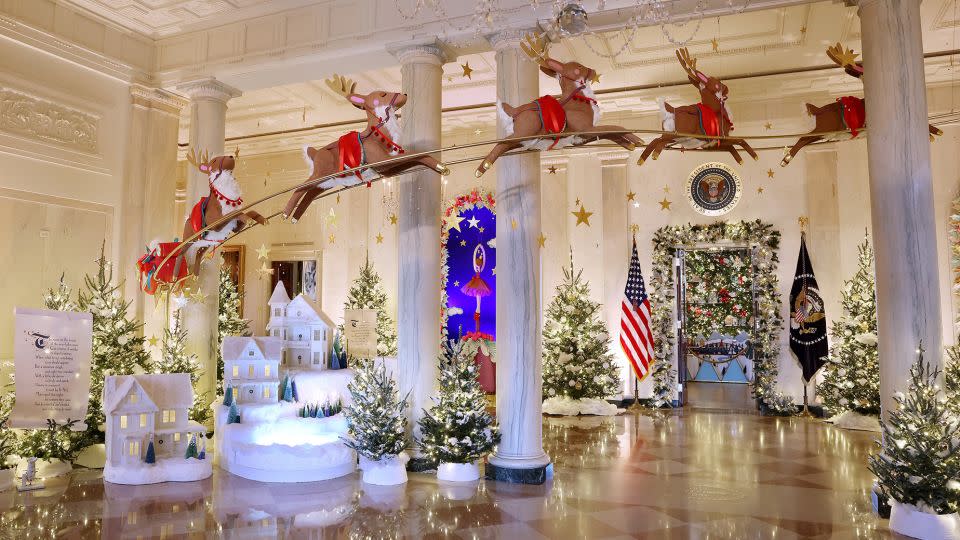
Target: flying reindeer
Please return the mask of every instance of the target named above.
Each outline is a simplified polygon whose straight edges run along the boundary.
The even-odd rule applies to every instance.
[[[740,145],[755,161],[759,157],[743,138],[727,138],[733,127],[730,112],[726,105],[728,94],[728,87],[715,77],[708,76],[696,69],[696,59],[691,57],[686,47],[676,50],[676,56],[687,74],[689,82],[699,90],[702,102],[692,105],[673,107],[661,98],[659,102],[663,130],[674,133],[664,134],[651,142],[645,149],[638,161],[641,166],[652,153],[654,161],[668,145],[675,143],[685,149],[709,149],[729,152],[739,164],[743,162],[734,145]],[[681,134],[701,134],[724,139],[704,139],[686,136]]]
[[[207,151],[199,155],[192,148],[187,155],[188,162],[202,172],[208,175],[209,193],[194,205],[184,224],[183,239],[186,240],[208,225],[217,221],[231,212],[240,208],[243,202],[240,186],[233,174],[236,162],[235,156],[218,156],[210,159]],[[193,274],[198,276],[200,263],[204,254],[209,247],[216,247],[233,233],[238,232],[253,222],[263,225],[267,224],[267,220],[257,212],[250,210],[238,214],[232,219],[216,228],[206,231],[197,239],[189,243],[188,252],[196,252],[192,267]]]
[[[782,168],[789,164],[802,148],[809,144],[824,140],[835,140],[857,138],[860,130],[866,127],[864,99],[853,96],[842,96],[833,103],[820,107],[806,103],[807,113],[815,118],[815,126],[810,135],[803,136],[786,152],[780,164]],[[833,62],[844,68],[846,73],[861,80],[864,72],[862,62],[855,61],[857,54],[838,43],[827,49],[826,53]],[[942,135],[942,130],[930,124],[929,131],[931,137]],[[847,134],[826,136],[815,133],[848,132]]]
[[[562,63],[547,56],[547,42],[543,35],[534,36],[527,34],[520,47],[530,58],[538,63],[542,72],[558,80],[562,93],[559,98],[550,95],[546,95],[530,103],[516,107],[501,102],[497,104],[498,116],[505,126],[508,136],[525,137],[543,134],[543,138],[511,142],[501,142],[495,145],[478,167],[475,173],[477,177],[482,176],[503,153],[518,148],[542,150],[548,150],[583,144],[594,140],[607,139],[631,151],[644,142],[632,133],[615,133],[624,131],[624,127],[596,125],[600,118],[600,112],[590,84],[598,81],[599,77],[594,70],[576,62]],[[563,136],[564,133],[584,131],[612,133],[587,136]]]
[[[420,164],[445,176],[451,172],[447,167],[429,155],[405,158],[379,166],[375,164],[406,153],[398,141],[400,133],[396,112],[406,103],[407,94],[378,90],[365,95],[355,93],[356,83],[346,77],[335,75],[325,82],[330,88],[347,99],[353,106],[366,112],[368,128],[361,132],[352,131],[342,136],[336,141],[322,148],[304,147],[304,157],[310,167],[308,182],[342,171],[365,165],[373,165],[361,171],[351,171],[319,183],[295,190],[288,201],[283,212],[284,218],[291,218],[292,222],[298,221],[316,197],[331,187],[353,185],[379,177],[396,176]]]

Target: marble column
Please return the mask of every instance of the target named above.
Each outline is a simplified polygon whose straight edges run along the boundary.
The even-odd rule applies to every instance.
[[[399,290],[398,295],[398,384],[401,395],[409,395],[408,426],[415,438],[419,435],[418,422],[434,391],[437,379],[437,364],[440,351],[440,229],[441,179],[438,173],[428,170],[417,170],[399,178],[398,255]],[[448,59],[438,42],[403,47],[392,51],[401,64],[402,88],[408,99],[402,110],[402,144],[409,153],[439,148],[441,143],[441,96],[442,66]],[[416,471],[422,462],[415,447],[411,466]]]
[[[144,336],[162,337],[165,322],[165,310],[156,309],[154,300],[140,290],[138,276],[133,264],[145,251],[147,245],[153,240],[170,241],[180,234],[175,209],[177,150],[180,111],[188,102],[175,94],[156,88],[134,84],[130,86],[131,110],[128,135],[129,143],[124,166],[124,186],[122,210],[121,257],[123,274],[115,277],[122,279],[125,299],[130,302],[130,316],[144,322]],[[159,355],[159,349],[150,351],[155,355]]]
[[[201,393],[207,393],[210,400],[214,399],[216,388],[216,346],[218,327],[218,295],[220,260],[218,256],[202,263],[196,292],[206,296],[203,302],[190,301],[182,316],[188,332],[186,347],[188,354],[195,354],[204,372],[197,389]],[[189,96],[191,105],[191,113],[189,139],[190,147],[198,152],[209,152],[210,157],[224,155],[224,145],[227,102],[232,98],[240,95],[240,91],[213,78],[207,78],[178,86],[177,90]],[[189,165],[185,200],[188,209],[202,197],[208,194],[208,175]]]
[[[543,450],[541,404],[542,386],[540,258],[539,238],[541,231],[541,186],[540,155],[531,153],[522,155],[501,157],[497,162],[497,318],[496,322],[497,350],[497,381],[496,408],[502,439],[495,454],[490,457],[486,472],[487,478],[511,482],[541,484],[549,477],[550,459]],[[538,66],[525,58],[519,46],[524,34],[530,29],[502,31],[488,38],[496,53],[497,75],[497,100],[516,105],[526,103],[538,97]],[[508,136],[503,125],[498,119],[498,137]]]
[[[916,359],[916,350],[921,343],[926,350],[925,359],[934,364],[940,364],[942,331],[938,278],[936,234],[938,227],[935,218],[931,169],[919,0],[861,0],[859,4],[865,74],[863,78],[868,122],[867,139],[873,238],[876,249],[876,270],[881,401],[885,419],[894,405],[893,393],[906,389],[909,369]]]

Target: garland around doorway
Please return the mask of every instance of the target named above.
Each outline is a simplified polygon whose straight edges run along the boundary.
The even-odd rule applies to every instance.
[[[791,398],[776,390],[781,333],[783,320],[780,311],[782,300],[776,273],[779,262],[777,253],[781,234],[769,224],[757,221],[720,222],[704,225],[691,224],[661,227],[654,235],[653,263],[650,295],[653,309],[653,330],[656,338],[655,357],[658,362],[672,363],[672,357],[677,337],[674,316],[676,298],[674,258],[677,247],[719,243],[724,241],[748,245],[755,249],[755,271],[753,276],[757,297],[757,334],[755,338],[753,395],[772,414],[792,414],[796,411]],[[656,371],[657,376],[667,376],[668,370]],[[659,385],[670,388],[674,385]]]

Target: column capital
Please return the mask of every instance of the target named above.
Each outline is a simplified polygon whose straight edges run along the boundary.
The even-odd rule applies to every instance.
[[[130,86],[131,98],[133,105],[158,110],[165,113],[178,116],[183,108],[189,105],[189,100],[185,99],[181,96],[171,92],[159,88],[141,85],[135,83]]]
[[[225,103],[231,99],[239,96],[243,93],[235,88],[220,81],[213,77],[209,77],[179,84],[176,89],[189,97],[191,101],[202,100],[210,100],[219,101]]]
[[[430,40],[416,43],[412,43],[392,44],[387,46],[388,52],[394,56],[403,65],[414,63],[426,63],[441,66],[446,63],[455,60],[455,57],[443,43],[435,38]]]
[[[510,48],[518,48],[526,35],[531,34],[536,35],[541,31],[536,27],[522,27],[520,28],[508,28],[486,35],[486,39],[493,49],[497,51]]]

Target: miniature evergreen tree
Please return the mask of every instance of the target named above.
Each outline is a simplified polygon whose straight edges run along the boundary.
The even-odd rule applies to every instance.
[[[199,460],[205,460],[206,456],[206,439],[201,439],[202,445],[201,443],[200,451],[198,457]]]
[[[293,394],[291,386],[291,381],[288,375],[285,375],[280,384],[278,395],[279,400],[287,402],[293,402]]]
[[[404,413],[406,406],[406,399],[400,399],[395,381],[387,373],[384,365],[371,360],[358,362],[355,376],[348,387],[354,403],[343,409],[349,427],[348,438],[343,439],[346,445],[368,460],[375,461],[401,453],[406,448],[406,417]]]
[[[87,311],[93,314],[91,378],[90,395],[87,416],[85,420],[87,426],[83,445],[104,442],[104,435],[100,428],[105,422],[101,404],[105,375],[126,375],[151,371],[151,363],[149,355],[145,349],[144,340],[140,333],[142,325],[126,316],[129,303],[121,300],[122,293],[119,286],[113,284],[113,274],[111,265],[105,258],[103,248],[98,262],[98,273],[94,276],[86,275],[84,290],[80,292],[78,304],[80,311]]]
[[[292,401],[295,402],[299,402],[299,397],[295,380],[291,381],[291,382],[289,387],[291,392]]]
[[[380,276],[374,269],[368,258],[360,270],[360,274],[353,283],[348,293],[345,309],[373,309],[377,311],[377,323],[376,330],[378,343],[377,348],[377,356],[395,356],[397,352],[397,337],[393,321],[386,311],[387,296],[383,289]]]
[[[46,309],[61,311],[78,311],[77,303],[71,299],[72,292],[70,288],[64,281],[64,275],[61,275],[57,289],[49,289],[44,298],[44,304]]]
[[[947,358],[944,361],[944,388],[948,403],[954,415],[960,418],[960,343],[946,348],[946,354]]]
[[[334,338],[331,357],[331,369],[336,370],[347,368],[347,355],[342,343],[342,334],[338,331]]]
[[[223,405],[228,407],[234,404],[233,388],[228,386],[225,390],[224,395]]]
[[[144,462],[148,464],[152,464],[156,463],[156,457],[155,453],[154,442],[151,440],[148,444],[147,450],[145,455]]]
[[[543,390],[547,397],[565,396],[573,399],[592,398],[601,399],[616,393],[620,386],[618,370],[609,351],[609,338],[604,324],[600,319],[600,304],[589,299],[589,284],[582,279],[582,271],[575,271],[571,255],[570,267],[563,269],[564,277],[546,311],[543,335]]]
[[[249,321],[243,319],[240,310],[242,294],[233,280],[228,266],[222,264],[220,270],[219,285],[217,352],[217,392],[223,391],[223,376],[224,364],[222,356],[222,344],[225,337],[232,336],[250,336]]]
[[[192,436],[187,447],[185,454],[185,459],[194,458],[199,460],[199,455],[196,437]]]
[[[653,365],[653,400],[651,403],[652,408],[659,409],[665,407],[672,407],[672,402],[674,383],[676,379],[676,371],[672,369],[669,360],[665,359],[663,360],[654,360]]]
[[[237,424],[241,423],[241,418],[239,410],[236,401],[232,401],[230,405],[227,420],[227,424]]]
[[[443,463],[473,463],[489,453],[499,443],[500,435],[493,418],[488,412],[485,394],[478,380],[478,365],[473,358],[464,353],[462,341],[446,343],[442,355],[439,375],[438,396],[433,398],[433,405],[420,420],[420,430],[422,437],[419,443],[421,448],[432,460]]]
[[[161,357],[154,367],[155,373],[189,373],[191,383],[194,389],[194,402],[189,412],[190,419],[202,424],[208,420],[211,412],[206,403],[205,395],[196,391],[201,375],[201,367],[195,355],[186,353],[186,344],[187,332],[182,323],[181,310],[176,310],[169,328],[165,328],[161,346]]]
[[[879,374],[875,285],[873,269],[873,250],[868,238],[859,247],[859,267],[853,278],[845,282],[841,295],[844,317],[834,322],[831,331],[833,345],[830,356],[824,368],[824,378],[817,391],[825,406],[834,414],[849,410],[868,415],[877,415],[880,411]]]
[[[898,407],[890,412],[888,421],[881,420],[882,436],[878,444],[880,452],[870,457],[868,467],[878,478],[881,492],[889,498],[901,503],[914,505],[923,511],[940,514],[956,512],[960,504],[960,419],[951,412],[936,383],[940,371],[924,361],[922,349],[910,371],[910,383],[905,396],[901,391],[893,395]]]

